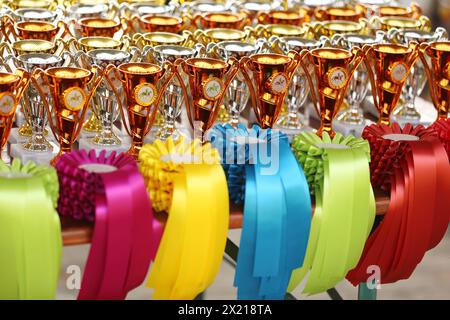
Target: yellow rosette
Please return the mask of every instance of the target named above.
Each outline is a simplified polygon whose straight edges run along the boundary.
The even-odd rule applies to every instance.
[[[226,179],[222,168],[220,164],[218,151],[208,143],[203,145],[198,140],[188,143],[182,138],[174,142],[169,138],[164,142],[157,140],[151,145],[144,145],[139,155],[141,173],[142,173],[155,210],[159,212],[168,212],[168,217],[164,232],[150,275],[147,286],[154,289],[153,299],[193,299],[211,285],[218,271],[223,256],[227,236],[229,217],[229,203]]]

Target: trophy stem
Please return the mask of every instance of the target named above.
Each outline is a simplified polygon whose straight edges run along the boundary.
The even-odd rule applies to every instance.
[[[448,114],[449,110],[448,107],[444,107],[440,106],[438,110],[438,119],[441,119],[446,120],[448,118]]]
[[[135,135],[133,135],[130,149],[127,152],[127,154],[132,156],[136,162],[138,159],[139,153],[143,145],[143,138]]]
[[[383,109],[380,112],[379,121],[378,119],[378,124],[390,125],[390,113],[386,112],[383,107]]]
[[[64,139],[60,138],[60,149],[57,155],[51,160],[50,165],[55,166],[59,159],[63,154],[70,153],[71,151],[71,143]]]
[[[92,132],[98,132],[100,131],[102,127],[100,122],[93,112],[92,113],[89,119],[84,123],[83,128],[85,131]]]

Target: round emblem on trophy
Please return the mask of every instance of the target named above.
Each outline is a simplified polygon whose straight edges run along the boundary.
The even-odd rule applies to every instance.
[[[14,113],[15,100],[14,96],[10,93],[6,92],[0,94],[0,115],[3,116],[9,116]]]
[[[397,62],[393,64],[390,71],[391,76],[391,80],[395,83],[401,83],[406,80],[408,70],[407,66],[402,62]]]
[[[269,77],[267,81],[267,86],[270,91],[274,94],[281,94],[285,92],[288,86],[288,79],[285,73],[276,73]]]
[[[206,99],[211,100],[217,100],[224,90],[224,85],[221,79],[220,79],[216,77],[211,77],[203,82],[202,85],[203,94]]]
[[[150,106],[156,99],[157,98],[156,93],[157,92],[156,88],[153,84],[149,83],[144,83],[140,84],[135,88],[134,93],[135,99],[138,104],[147,107],[145,106]]]
[[[333,89],[340,89],[344,87],[346,83],[347,77],[347,73],[345,69],[341,67],[334,67],[328,71],[328,82],[329,86]]]
[[[72,111],[79,111],[84,105],[86,101],[86,95],[83,89],[82,89],[78,87],[73,87],[66,89],[63,93],[63,98],[64,104],[66,108]]]

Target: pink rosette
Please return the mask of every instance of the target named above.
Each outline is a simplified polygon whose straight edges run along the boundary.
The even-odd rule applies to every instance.
[[[129,291],[140,285],[145,279],[149,265],[154,256],[160,239],[161,227],[153,217],[152,207],[144,183],[143,179],[133,158],[122,153],[118,155],[114,152],[107,156],[104,150],[97,156],[93,149],[88,153],[84,151],[74,152],[61,156],[56,165],[61,188],[58,209],[61,215],[67,215],[77,219],[84,219],[95,221],[91,246],[83,277],[82,284],[78,299],[124,299]]]

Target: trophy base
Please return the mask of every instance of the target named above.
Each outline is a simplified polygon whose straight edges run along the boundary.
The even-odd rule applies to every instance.
[[[48,165],[50,162],[56,155],[59,151],[59,147],[55,142],[50,142],[53,148],[53,151],[46,151],[42,152],[34,151],[30,151],[23,148],[22,144],[12,144],[10,150],[10,154],[11,158],[16,158],[20,159],[23,164],[29,161],[32,161],[38,164]]]
[[[92,131],[88,131],[83,128],[80,133],[79,137],[82,139],[87,138],[94,138],[99,132]],[[122,131],[115,126],[113,126],[113,131],[116,136],[120,137],[123,135]],[[126,131],[125,134],[126,136]]]
[[[83,138],[79,140],[79,144],[78,149],[80,150],[84,150],[88,151],[93,149],[94,150],[98,153],[103,150],[105,150],[107,156],[113,152],[114,151],[117,153],[126,152],[129,150],[131,143],[130,144],[130,140],[127,136],[126,138],[122,139],[122,143],[119,145],[110,145],[112,146],[105,145],[101,145],[93,143],[92,138]]]
[[[21,143],[26,142],[30,139],[31,135],[21,135],[19,131],[20,131],[20,128],[12,128],[10,134],[8,141],[12,144],[17,144]],[[47,140],[54,140],[53,134],[51,134],[49,129],[45,129],[45,136]]]
[[[352,135],[356,137],[361,137],[363,131],[366,126],[372,124],[373,122],[369,120],[365,119],[363,123],[361,124],[356,124],[343,121],[335,120],[333,121],[332,125],[335,132],[338,132],[345,136]]]

